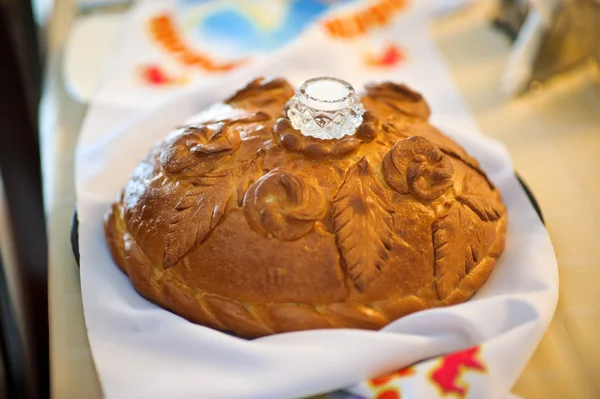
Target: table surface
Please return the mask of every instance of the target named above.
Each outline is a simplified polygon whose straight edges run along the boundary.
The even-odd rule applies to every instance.
[[[597,156],[600,152],[600,72],[591,65],[549,83],[542,88],[517,99],[510,100],[501,93],[500,77],[509,53],[510,44],[506,38],[492,29],[489,23],[490,2],[481,2],[476,5],[438,20],[431,27],[432,34],[449,67],[458,88],[471,110],[482,132],[503,142],[511,153],[516,169],[535,194],[542,208],[558,259],[560,278],[560,296],[558,309],[547,333],[512,392],[526,398],[599,398],[600,392],[600,290],[596,289],[600,276],[600,265],[594,251],[600,247],[600,163]],[[41,138],[49,244],[49,276],[52,389],[54,398],[101,398],[101,390],[90,351],[84,323],[78,270],[70,249],[69,232],[74,203],[73,162],[74,146],[87,107],[68,96],[60,73],[65,43],[74,14],[72,0],[56,2],[56,10],[48,30],[49,55],[48,76],[41,112]]]

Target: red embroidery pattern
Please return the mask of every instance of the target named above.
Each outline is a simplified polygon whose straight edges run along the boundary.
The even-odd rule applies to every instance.
[[[331,19],[324,22],[324,26],[327,32],[332,36],[342,38],[351,38],[361,36],[370,31],[388,24],[395,15],[406,6],[407,0],[380,0],[368,8],[349,15]]]
[[[204,55],[198,53],[185,44],[176,29],[171,16],[166,14],[160,14],[150,19],[149,23],[150,35],[157,43],[161,47],[181,63],[187,66],[197,67],[210,72],[226,72],[242,64],[246,60],[239,60],[231,62],[220,63]]]
[[[391,67],[397,65],[405,59],[405,55],[403,51],[397,46],[393,44],[389,44],[381,53],[375,55],[373,54],[367,54],[365,58],[366,64],[373,67]]]
[[[438,367],[434,368],[431,374],[431,378],[433,382],[440,390],[442,396],[453,394],[460,398],[465,398],[468,393],[469,386],[466,382],[460,380],[463,373],[469,370],[480,372],[485,372],[486,368],[482,361],[476,358],[480,348],[476,346],[471,348],[445,356],[441,360]]]
[[[395,388],[392,388],[381,392],[377,394],[376,399],[401,399],[401,395],[399,391]]]
[[[146,83],[150,85],[157,86],[180,84],[185,83],[185,79],[181,78],[175,78],[169,75],[158,65],[151,65],[153,64],[140,67],[140,71],[141,79]]]
[[[383,377],[375,378],[369,381],[369,385],[376,391],[375,399],[401,399],[401,392],[395,387],[390,384],[394,380],[396,379],[410,376],[414,374],[414,370],[411,366],[406,368],[398,371],[389,375]]]

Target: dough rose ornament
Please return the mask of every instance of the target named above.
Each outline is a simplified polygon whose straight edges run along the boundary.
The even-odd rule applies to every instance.
[[[334,78],[309,79],[295,92],[287,81],[256,79],[214,108],[193,118],[199,122],[179,128],[153,148],[138,167],[105,218],[105,234],[113,258],[142,296],[192,322],[247,337],[318,328],[353,328],[378,329],[407,314],[432,307],[452,305],[467,300],[485,283],[504,247],[506,212],[500,195],[474,158],[428,123],[429,108],[421,96],[405,86],[389,82],[368,85],[360,96],[347,82]]]

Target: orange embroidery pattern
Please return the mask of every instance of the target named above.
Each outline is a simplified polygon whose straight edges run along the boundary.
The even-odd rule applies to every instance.
[[[380,53],[376,55],[372,54],[367,54],[365,58],[366,64],[372,67],[391,67],[397,65],[405,59],[405,55],[403,51],[397,46],[393,44],[390,44]]]
[[[164,14],[160,14],[150,19],[149,24],[151,37],[166,51],[176,58],[179,62],[187,66],[198,67],[207,71],[214,72],[226,72],[242,64],[245,60],[241,60],[225,63],[220,63],[215,61],[204,55],[198,53],[187,46],[181,38],[175,27],[171,16]]]
[[[468,370],[482,372],[486,371],[485,364],[476,358],[480,348],[476,346],[465,350],[448,355],[442,358],[438,367],[434,368],[431,374],[431,379],[438,388],[443,396],[454,394],[459,398],[465,398],[468,393],[469,388],[468,384],[460,380],[463,373]]]
[[[389,375],[383,377],[375,378],[369,381],[369,384],[377,393],[375,397],[377,399],[401,399],[401,394],[399,390],[395,387],[388,384],[395,379],[410,376],[414,374],[414,370],[411,366],[406,368],[398,371]]]
[[[384,26],[391,21],[397,12],[405,8],[407,0],[381,0],[364,10],[345,16],[329,20],[324,22],[324,27],[331,36],[342,38],[351,38],[363,35],[368,32],[376,28]]]

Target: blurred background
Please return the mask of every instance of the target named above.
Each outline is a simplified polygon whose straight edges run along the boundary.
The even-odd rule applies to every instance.
[[[0,254],[0,398],[97,398],[101,393],[85,333],[78,271],[70,245],[71,224],[75,202],[73,156],[78,134],[90,104],[118,103],[125,109],[151,104],[236,67],[242,59],[278,51],[335,7],[376,7],[382,0],[136,0],[0,0]],[[428,31],[481,131],[507,145],[516,169],[538,200],[559,259],[560,295],[558,310],[548,332],[513,392],[526,398],[600,398],[600,289],[600,265],[596,255],[600,242],[600,2],[596,0],[433,0]],[[365,56],[365,64],[388,72],[403,65],[403,47],[385,44]],[[322,27],[341,39],[354,35],[355,27],[331,21]],[[127,21],[148,21],[146,30],[135,31]],[[116,57],[128,42],[136,49],[127,57]],[[106,69],[119,71],[106,80]],[[200,44],[209,35],[212,45]]]

